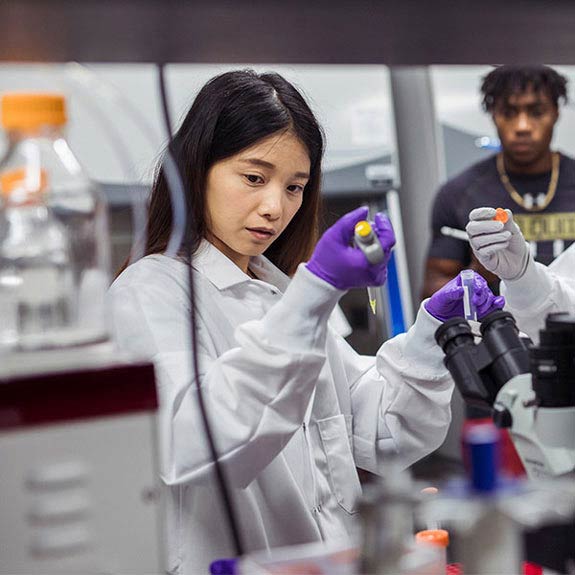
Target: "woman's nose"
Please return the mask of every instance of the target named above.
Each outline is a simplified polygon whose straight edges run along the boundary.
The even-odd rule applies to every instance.
[[[259,214],[273,220],[277,219],[281,216],[282,206],[282,200],[281,191],[271,188],[264,192],[262,199],[259,206]]]

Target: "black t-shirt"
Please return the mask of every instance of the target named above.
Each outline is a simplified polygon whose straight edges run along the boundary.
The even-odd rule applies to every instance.
[[[531,212],[518,205],[510,196],[501,183],[497,170],[495,155],[472,166],[442,186],[438,192],[434,201],[432,216],[432,224],[433,236],[428,255],[431,258],[453,259],[461,262],[464,267],[471,263],[471,249],[467,241],[445,236],[440,229],[445,226],[465,231],[471,209],[481,207],[508,208],[512,210],[516,221],[520,227],[526,240],[536,243],[536,260],[547,265],[575,240],[575,160],[561,153],[559,175],[556,193],[550,204],[541,212]],[[551,172],[535,175],[521,175],[508,172],[511,184],[522,196],[528,193],[533,197],[547,193]]]

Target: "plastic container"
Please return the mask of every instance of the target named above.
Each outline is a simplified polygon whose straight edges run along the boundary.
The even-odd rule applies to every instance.
[[[415,536],[416,542],[419,545],[427,546],[433,548],[438,555],[438,560],[440,564],[440,569],[442,573],[446,573],[447,563],[447,548],[449,544],[449,534],[446,530],[440,529],[431,529],[417,532]]]
[[[464,316],[467,321],[476,321],[477,317],[475,305],[473,301],[474,289],[474,272],[470,269],[465,269],[460,274],[461,280],[464,291],[464,296],[463,300],[464,306]]]
[[[66,111],[64,96],[57,94],[20,94],[5,94],[2,99],[2,124],[8,135],[8,149],[0,164],[0,317],[0,354],[62,348],[104,341],[109,338],[103,298],[109,283],[110,253],[106,203],[98,190],[84,173],[65,139]]]

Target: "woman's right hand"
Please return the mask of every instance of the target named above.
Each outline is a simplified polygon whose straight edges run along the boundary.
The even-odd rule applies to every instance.
[[[383,260],[377,264],[370,264],[361,250],[352,244],[354,238],[355,226],[358,222],[366,219],[368,215],[368,207],[361,207],[345,215],[326,231],[319,240],[310,261],[306,264],[308,269],[317,276],[339,289],[344,290],[372,286],[379,286],[385,283],[387,276],[387,264],[390,258],[391,250],[395,244],[395,236],[390,222],[386,215],[379,213],[375,216],[373,228],[382,246],[384,254]]]

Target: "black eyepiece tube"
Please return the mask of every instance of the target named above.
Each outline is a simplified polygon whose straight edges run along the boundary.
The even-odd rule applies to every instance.
[[[479,347],[474,344],[474,337],[468,322],[463,318],[452,318],[440,326],[435,333],[435,340],[445,353],[444,363],[451,374],[457,387],[465,400],[469,403],[491,406],[493,398],[483,382],[479,372],[482,366]]]
[[[446,354],[456,348],[461,346],[474,345],[473,337],[470,326],[464,318],[457,317],[448,320],[444,323],[436,330],[435,335],[436,341]]]
[[[529,351],[525,343],[519,336],[519,332],[513,317],[509,312],[498,310],[486,315],[479,327],[483,337],[483,342],[489,354],[491,361],[488,371],[498,390],[508,381],[518,375],[530,372],[530,362]]]

